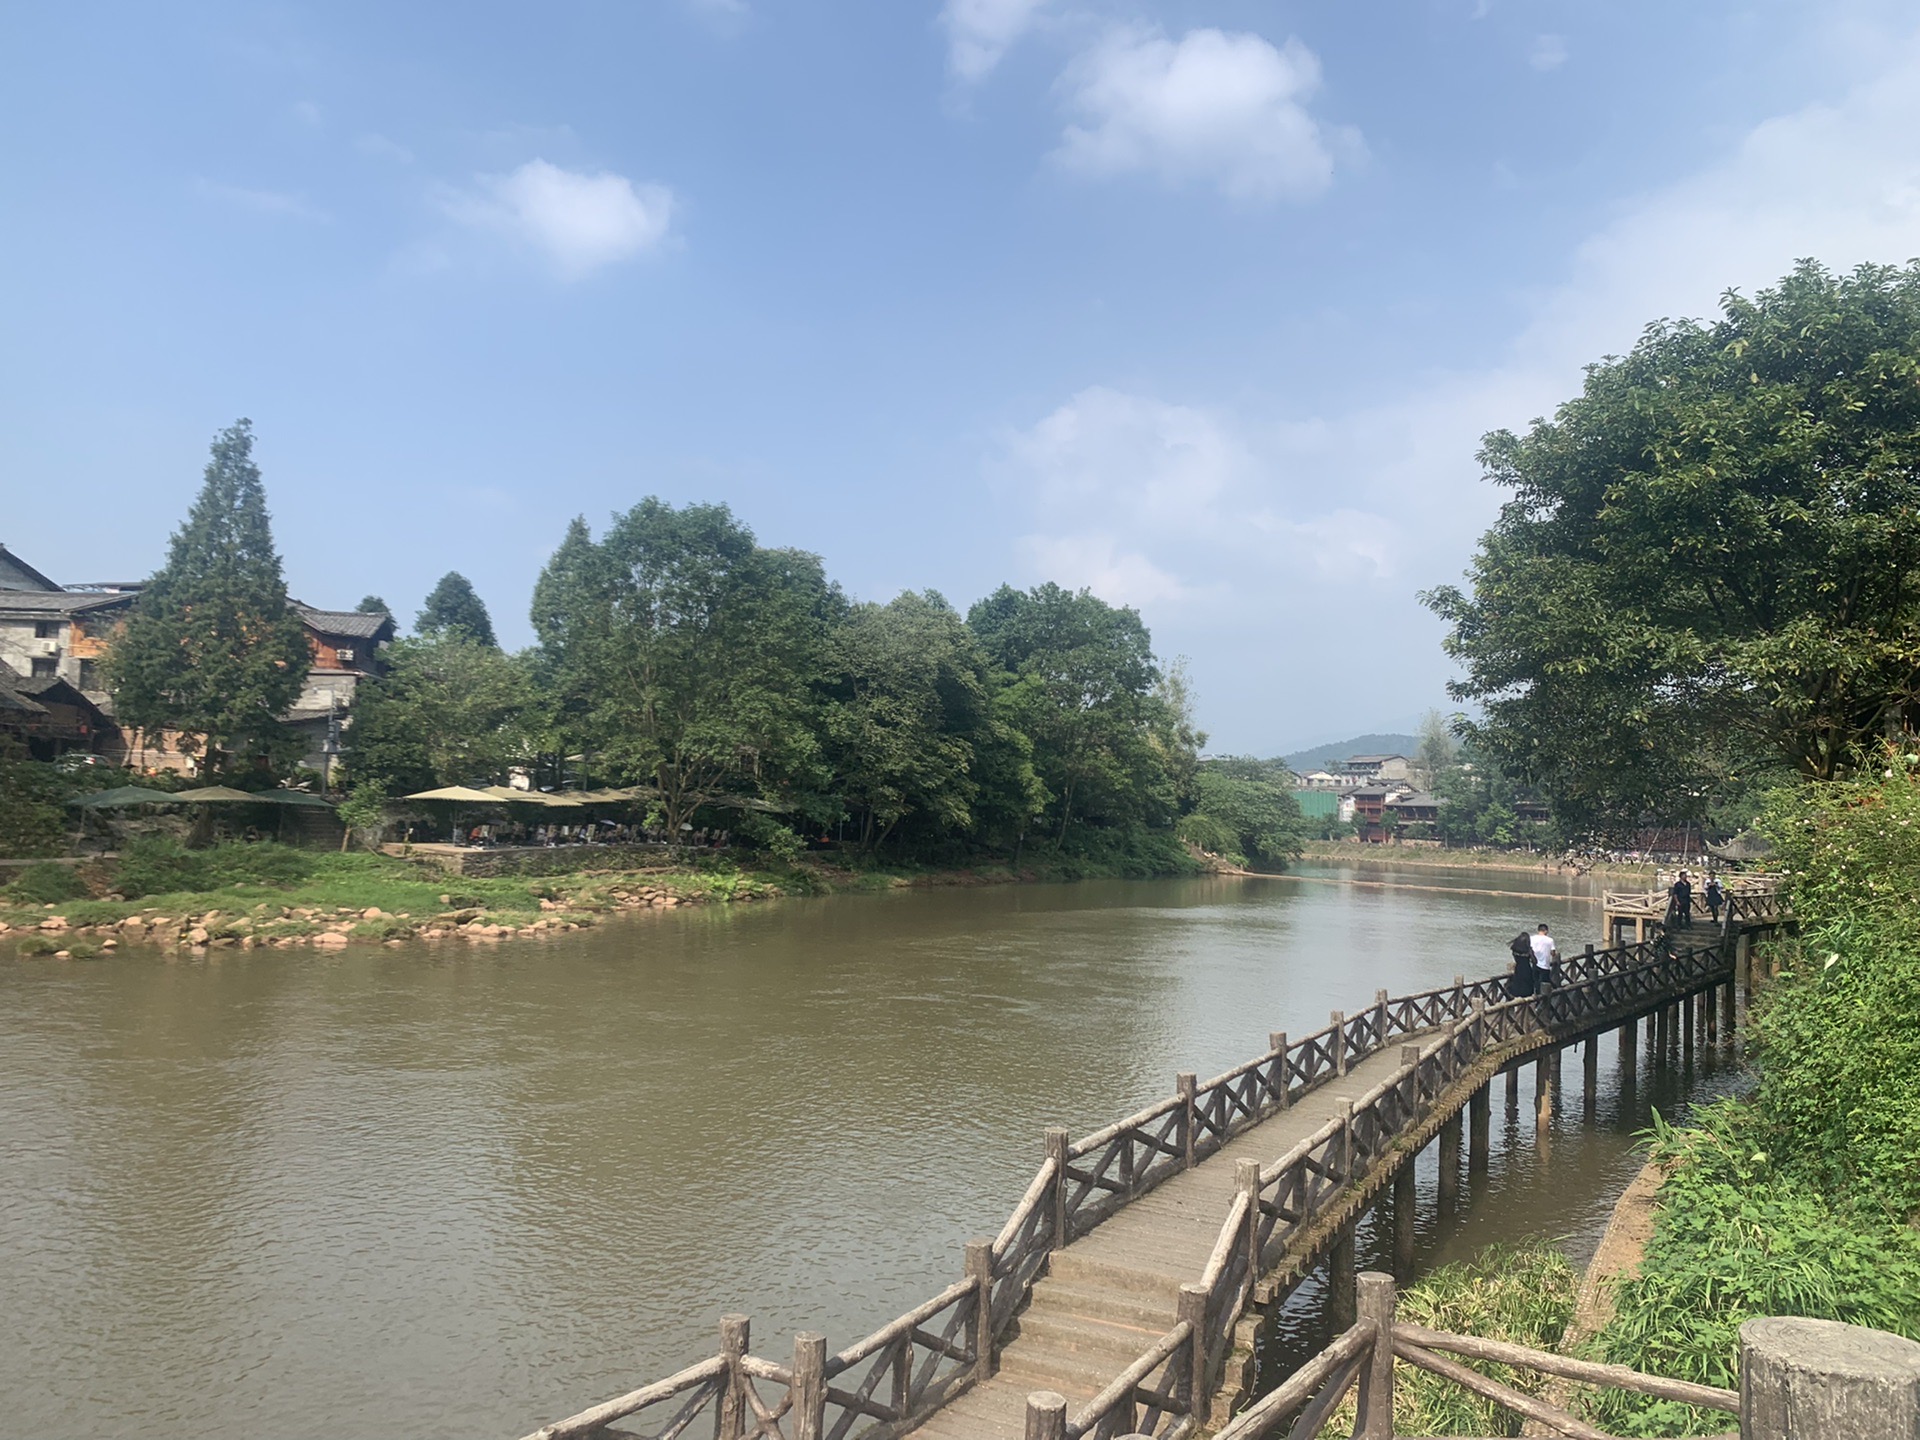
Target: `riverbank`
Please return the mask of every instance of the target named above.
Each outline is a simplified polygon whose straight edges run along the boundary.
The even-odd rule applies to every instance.
[[[114,889],[121,875],[114,862],[90,861],[73,869],[72,894],[48,902],[0,892],[0,942],[22,955],[84,960],[135,943],[187,950],[399,945],[409,940],[486,942],[578,931],[614,914],[913,888],[960,888],[1096,878],[1147,878],[1074,857],[1045,856],[1017,868],[1008,862],[942,869],[856,868],[813,856],[787,862],[720,857],[636,865],[630,855],[605,857],[624,864],[596,864],[591,856],[569,874],[453,877],[419,861],[382,854],[305,852],[255,845],[230,852],[228,866],[215,853],[196,869],[213,872],[198,883],[125,898]],[[1204,864],[1190,857],[1169,875],[1204,873]]]
[[[1524,873],[1536,875],[1592,876],[1599,879],[1644,880],[1654,878],[1658,867],[1648,863],[1571,863],[1552,857],[1518,855],[1510,851],[1367,845],[1350,841],[1308,841],[1301,858],[1312,862],[1443,873]]]

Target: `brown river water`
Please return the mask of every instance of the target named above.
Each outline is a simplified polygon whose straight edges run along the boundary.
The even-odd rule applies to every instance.
[[[802,1327],[840,1347],[958,1278],[963,1241],[995,1232],[1036,1168],[1047,1124],[1084,1133],[1170,1092],[1177,1069],[1211,1074],[1263,1050],[1268,1031],[1317,1029],[1331,1010],[1506,967],[1505,942],[1524,924],[1549,920],[1566,949],[1598,935],[1587,882],[1509,873],[1476,881],[1540,898],[1475,893],[1471,877],[1366,871],[1418,890],[1312,883],[1355,873],[1303,866],[1301,879],[1213,879],[916,891],[630,916],[566,937],[482,946],[168,956],[133,949],[95,962],[0,959],[0,1435],[56,1440],[137,1435],[507,1437],[710,1354],[722,1310],[751,1313],[757,1352],[783,1358]],[[1648,1116],[1732,1083],[1727,1060],[1658,1081],[1647,1070],[1625,1095],[1609,1039],[1592,1123],[1580,1115],[1577,1053],[1548,1166],[1534,1153],[1528,1095],[1509,1125],[1496,1091],[1493,1168],[1462,1217],[1442,1222],[1422,1203],[1421,1264],[1454,1258],[1489,1240],[1552,1234],[1583,1260],[1636,1164],[1630,1135]],[[1275,1346],[1310,1344],[1320,1324],[1310,1288],[1282,1319]]]

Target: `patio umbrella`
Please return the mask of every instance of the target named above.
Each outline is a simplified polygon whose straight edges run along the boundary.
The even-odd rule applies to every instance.
[[[178,797],[174,794],[135,786],[122,786],[71,799],[68,804],[90,809],[124,808],[149,804],[173,804]]]
[[[216,785],[177,793],[169,798],[179,803],[259,803],[260,795],[225,786]]]
[[[485,791],[463,786],[453,785],[404,796],[405,800],[446,803],[450,806],[461,804],[474,804],[495,805],[500,803],[499,797]],[[458,826],[450,819],[450,827],[452,834],[452,843],[458,844]]]
[[[289,790],[273,790],[256,794],[253,798],[260,801],[289,806],[326,808],[332,809],[334,803],[322,796],[310,792]]]

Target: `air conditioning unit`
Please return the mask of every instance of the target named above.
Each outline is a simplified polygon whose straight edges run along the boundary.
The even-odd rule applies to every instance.
[[[30,644],[29,653],[38,656],[57,657],[60,653],[60,642],[56,639],[35,639]]]

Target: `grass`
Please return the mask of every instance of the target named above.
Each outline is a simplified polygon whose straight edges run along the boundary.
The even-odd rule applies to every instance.
[[[1552,1241],[1534,1240],[1485,1247],[1470,1260],[1445,1266],[1400,1292],[1397,1315],[1402,1319],[1431,1328],[1554,1350],[1572,1317],[1580,1277]],[[1396,1361],[1394,1381],[1395,1434],[1429,1436],[1511,1436],[1519,1434],[1519,1417],[1423,1370]],[[1539,1372],[1461,1358],[1463,1364],[1532,1396],[1540,1394],[1548,1382]],[[1356,1414],[1351,1393],[1320,1434],[1324,1437],[1351,1437]]]

